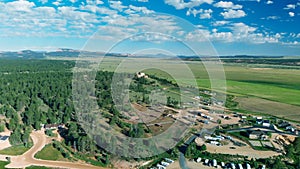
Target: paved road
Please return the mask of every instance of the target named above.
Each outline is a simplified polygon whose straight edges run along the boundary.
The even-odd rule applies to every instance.
[[[231,132],[237,132],[242,131],[253,130],[257,130],[268,131],[273,133],[282,134],[297,136],[300,136],[293,133],[279,130],[276,126],[275,128],[273,125],[271,127],[257,126],[249,127],[234,129],[229,129],[224,131]]]
[[[202,128],[204,129],[201,129],[198,133],[193,135],[180,147],[179,160],[179,164],[181,168],[182,169],[189,169],[189,165],[188,167],[186,159],[184,155],[184,154],[186,150],[187,147],[198,137],[206,134],[210,135],[214,132],[215,128],[208,129]]]
[[[43,160],[35,159],[34,156],[38,151],[42,150],[45,145],[49,142],[43,131],[33,131],[30,135],[32,139],[34,144],[32,148],[23,154],[24,155],[14,156],[0,155],[0,160],[4,160],[6,157],[10,157],[12,162],[4,167],[9,168],[24,168],[32,165],[37,166],[43,166],[56,168],[60,168],[81,169],[103,169],[105,168],[93,166],[88,164],[76,162],[72,162],[54,161]]]

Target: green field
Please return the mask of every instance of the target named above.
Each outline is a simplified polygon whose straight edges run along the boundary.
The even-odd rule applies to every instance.
[[[30,147],[26,147],[22,145],[18,145],[16,146],[8,147],[8,148],[1,150],[0,149],[0,154],[7,155],[21,155],[30,149]]]
[[[227,93],[237,96],[240,103],[239,108],[246,109],[250,111],[270,114],[294,120],[300,115],[300,71],[297,67],[282,68],[279,66],[272,68],[263,65],[227,63],[223,65],[223,69],[219,69],[214,62],[185,61],[181,62],[174,60],[159,60],[146,58],[136,59],[129,58],[125,61],[121,62],[120,58],[105,58],[99,65],[99,70],[115,71],[116,67],[119,72],[136,72],[138,68],[155,67],[155,69],[148,69],[144,70],[146,73],[170,79],[170,73],[166,71],[176,72],[176,81],[180,83],[188,85],[192,84],[196,81],[200,88],[211,88],[211,79],[214,79],[214,85],[218,87],[214,88],[222,90],[222,85],[218,86],[224,82],[224,79],[220,79],[218,75],[225,74],[225,80],[227,89],[226,92]],[[187,65],[194,75],[195,79],[187,76],[186,71],[182,71]],[[245,104],[245,103],[256,103],[255,105]],[[212,74],[215,75],[210,78],[208,74]],[[163,71],[159,70],[160,66]],[[240,96],[243,99],[239,99]],[[208,69],[205,68],[207,65]],[[117,65],[121,63],[118,67]]]
[[[54,148],[52,144],[49,144],[47,145],[40,151],[35,155],[35,158],[39,159],[48,160],[61,161],[65,161],[65,159],[62,155],[60,151],[59,151],[55,148]]]
[[[0,161],[0,168],[3,169],[4,169],[7,164],[9,164],[9,162]]]

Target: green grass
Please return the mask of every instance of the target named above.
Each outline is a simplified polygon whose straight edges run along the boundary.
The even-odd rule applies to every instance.
[[[3,169],[4,169],[7,164],[9,164],[9,162],[1,161],[0,162],[0,168]]]
[[[32,147],[30,146],[31,147],[26,147],[22,145],[18,145],[10,147],[9,147],[5,149],[1,150],[0,149],[0,154],[7,155],[21,155],[27,151]]]
[[[66,160],[65,159],[62,155],[60,151],[59,151],[55,148],[54,148],[52,144],[49,144],[47,145],[40,151],[35,155],[35,158],[46,160],[62,161]]]
[[[26,167],[26,169],[52,169],[52,168],[41,166],[29,166],[31,167]]]
[[[162,68],[163,71],[156,69],[142,70],[146,73],[170,80],[175,78],[177,82],[186,85],[194,84],[196,78],[196,83],[200,88],[211,89],[211,80],[214,80],[215,89],[220,90],[223,82],[226,82],[227,89],[226,93],[245,97],[263,99],[296,106],[297,112],[294,116],[299,116],[300,108],[300,70],[292,67],[293,68],[288,69],[277,66],[270,68],[270,65],[243,64],[235,63],[226,63],[217,68],[213,62],[190,61],[166,60],[149,58],[126,58],[106,58],[102,60],[99,69],[101,70],[114,71],[115,69],[122,60],[127,63],[124,67],[120,66],[118,70],[122,72],[136,73],[137,67],[149,67],[149,63],[155,67]],[[264,105],[257,105],[263,113],[269,114],[276,110],[275,108],[266,110]],[[187,77],[186,64],[193,73],[195,77],[188,76]],[[283,108],[281,112],[276,111],[276,115],[283,115],[286,113]],[[251,108],[246,110],[256,112],[256,110]],[[171,78],[170,74],[176,75],[176,77]],[[224,79],[226,81],[222,81],[222,77],[225,73]],[[267,106],[272,108],[272,104]],[[175,97],[174,92],[172,95]],[[214,76],[209,76],[210,74]]]

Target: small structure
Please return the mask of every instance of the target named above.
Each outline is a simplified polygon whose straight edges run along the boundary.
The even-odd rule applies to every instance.
[[[46,130],[58,129],[59,128],[64,128],[64,124],[45,124],[44,127]]]
[[[157,164],[157,168],[160,169],[166,169],[166,167],[159,164]]]
[[[225,168],[225,163],[223,162],[219,163],[221,164],[221,168]]]
[[[148,77],[145,73],[139,72],[137,72],[136,75],[138,78],[148,78]]]
[[[279,124],[278,123],[278,127],[285,128],[291,125],[290,124],[290,123],[285,121],[283,122]]]
[[[270,127],[270,125],[271,125],[269,120],[263,120],[262,125],[265,127]]]
[[[235,164],[233,163],[230,164],[231,169],[236,169]]]
[[[263,123],[262,117],[256,117],[256,123],[260,125]]]
[[[286,129],[288,131],[295,132],[296,129],[292,126],[290,125],[291,126],[287,126]]]
[[[216,159],[213,159],[212,164],[213,167],[217,167],[217,163]]]
[[[243,169],[243,168],[242,164],[238,164],[238,169]]]
[[[165,167],[169,166],[169,163],[162,161],[161,164],[162,165]]]
[[[196,162],[199,163],[201,162],[202,158],[200,157],[196,159]]]
[[[2,142],[6,141],[9,137],[10,136],[4,136],[0,135],[0,142]]]
[[[268,139],[268,136],[265,134],[266,133],[260,130],[253,130],[255,131],[251,131],[249,134],[249,138],[252,139],[259,139],[264,140]]]
[[[210,144],[218,146],[220,146],[220,143],[217,141],[210,141]]]
[[[168,158],[165,158],[165,161],[169,163],[173,163],[174,161]]]
[[[251,169],[250,163],[249,165],[247,162],[246,167],[246,169]]]
[[[205,159],[204,164],[207,165],[208,165],[209,161],[209,159]]]

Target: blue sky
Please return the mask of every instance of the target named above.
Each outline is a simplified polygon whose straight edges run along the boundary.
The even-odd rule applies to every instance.
[[[142,53],[151,49],[159,49],[154,51],[163,51],[167,53],[189,55],[197,54],[204,55],[237,55],[241,54],[254,55],[300,55],[300,0],[226,0],[222,1],[208,0],[126,0],[122,1],[102,0],[48,0],[28,1],[24,0],[14,1],[1,0],[0,5],[0,51],[32,49],[30,50],[55,50],[59,48],[68,48],[94,51],[132,53]]]

